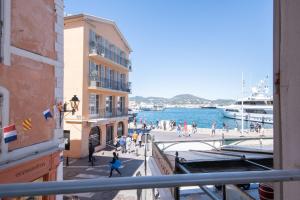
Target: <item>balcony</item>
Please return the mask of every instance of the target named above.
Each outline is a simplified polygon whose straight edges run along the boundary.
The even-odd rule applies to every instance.
[[[102,78],[90,76],[89,79],[89,87],[103,88],[108,89],[121,91],[129,93],[131,93],[131,82],[127,82],[117,81],[109,79]]]
[[[102,58],[107,61],[108,60],[113,63],[121,66],[124,67],[130,71],[132,71],[132,67],[131,62],[129,59],[124,58],[124,57],[119,55],[105,47],[101,45],[97,45],[96,47],[90,47],[89,52],[90,56],[95,56],[95,54],[97,58]]]
[[[122,108],[124,109],[117,108],[113,108],[109,111],[105,109],[91,110],[90,110],[89,114],[89,118],[92,119],[107,118],[124,117],[128,116],[128,108]]]

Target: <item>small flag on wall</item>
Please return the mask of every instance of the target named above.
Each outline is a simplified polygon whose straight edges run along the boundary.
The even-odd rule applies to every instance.
[[[57,103],[56,107],[60,113],[61,112],[63,111],[63,106],[62,102],[58,102],[60,103]]]
[[[53,118],[52,114],[51,113],[50,109],[48,109],[44,111],[43,114],[46,120],[49,118]]]
[[[28,131],[28,130],[32,129],[31,120],[31,118],[27,118],[29,119],[25,119],[22,124],[23,125],[23,129],[24,131]]]
[[[7,126],[3,128],[4,142],[7,143],[8,143],[17,139],[17,132],[15,126],[16,125],[9,125],[11,126]]]

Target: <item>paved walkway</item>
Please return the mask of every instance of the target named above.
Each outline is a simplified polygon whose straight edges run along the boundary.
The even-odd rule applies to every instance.
[[[75,180],[100,178],[103,179],[109,179],[110,166],[109,163],[112,159],[112,154],[113,150],[103,150],[95,153],[96,161],[93,167],[88,161],[88,157],[83,158],[79,159],[70,159],[68,167],[64,166],[64,180]],[[64,200],[78,199],[83,200],[112,200],[110,199],[119,200],[132,200],[139,199],[138,196],[142,199],[152,199],[152,195],[151,191],[147,190],[140,191],[134,190],[113,191],[113,187],[111,191],[96,192],[67,195],[64,195]],[[138,149],[138,156],[134,153],[128,154],[119,152],[119,157],[122,162],[122,166],[120,170],[122,174],[122,177],[129,176],[129,177],[134,176],[138,174],[144,175],[144,147]],[[112,178],[121,177],[115,172],[114,172]],[[147,198],[143,197],[147,195]]]
[[[216,129],[216,133],[213,137],[211,134],[211,129],[205,128],[198,128],[196,133],[195,134],[191,133],[189,137],[188,134],[181,133],[183,134],[179,138],[175,130],[170,131],[170,130],[154,129],[150,131],[150,135],[154,135],[155,141],[175,141],[190,140],[194,140],[215,139],[222,139],[222,135],[224,134],[224,138],[238,138],[242,136],[245,137],[273,137],[273,129],[267,129],[261,130],[261,132],[260,133],[256,132],[250,132],[249,130],[245,130],[243,134],[242,135],[240,131],[234,130],[224,131],[221,129]]]

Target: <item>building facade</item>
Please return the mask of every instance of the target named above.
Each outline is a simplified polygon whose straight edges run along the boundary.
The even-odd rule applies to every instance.
[[[64,156],[74,157],[77,158],[87,156],[90,142],[94,146],[96,151],[104,148],[108,145],[113,144],[114,139],[118,136],[127,135],[128,127],[128,95],[132,89],[128,77],[131,70],[131,64],[129,57],[131,49],[126,40],[114,22],[112,21],[88,15],[80,14],[65,17],[64,24],[64,33],[65,37],[64,44],[65,49],[64,56],[65,65],[64,72],[64,94],[65,100],[71,99],[73,95],[77,95],[80,100],[79,108],[75,115],[66,115],[64,118],[64,128],[67,141],[70,141],[70,149],[64,151]]]
[[[56,103],[63,100],[63,0],[28,0],[24,1],[14,0],[0,0],[1,32],[1,38],[0,49],[1,53],[0,70],[0,165],[0,184],[5,183],[36,182],[62,180],[62,163],[60,158],[62,154],[61,144],[63,143],[63,130],[60,126],[57,116]],[[4,130],[14,124],[15,131],[17,138],[10,142],[6,142],[8,134]],[[49,109],[53,118],[46,119],[43,112]],[[34,199],[55,199],[55,196],[38,197]]]

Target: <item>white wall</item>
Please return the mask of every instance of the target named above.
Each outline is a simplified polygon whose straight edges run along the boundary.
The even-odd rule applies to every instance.
[[[300,118],[300,82],[300,0],[274,0],[274,85],[274,148],[274,167],[277,169],[300,169],[300,161],[299,150],[300,139],[299,126],[298,126]],[[289,182],[282,184],[276,184],[275,189],[275,193],[276,199],[282,199],[286,200],[293,199],[299,199],[300,193],[300,181],[296,182]]]

